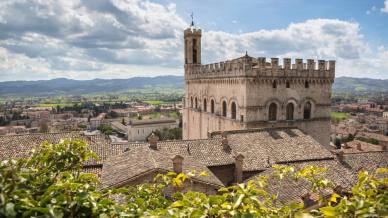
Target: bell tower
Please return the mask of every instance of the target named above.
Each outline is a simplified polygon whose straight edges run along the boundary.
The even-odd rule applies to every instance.
[[[201,64],[201,29],[198,28],[198,29],[194,26],[194,22],[192,21],[190,28],[187,28],[184,32],[184,43],[185,65],[190,64]]]

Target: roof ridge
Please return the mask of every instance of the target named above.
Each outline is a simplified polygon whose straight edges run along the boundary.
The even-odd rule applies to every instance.
[[[27,133],[23,134],[7,135],[0,135],[0,137],[16,137],[30,135],[34,136],[39,135],[51,135],[58,134],[75,133],[79,133],[84,134],[83,131],[66,131],[62,132],[57,132],[41,133]]]
[[[377,151],[369,151],[353,152],[347,152],[342,155],[361,155],[367,153],[383,153],[387,152],[388,154],[388,150],[381,150]]]
[[[221,140],[217,138],[208,138],[206,139],[188,139],[182,140],[184,139],[178,140],[168,140],[158,141],[158,144],[162,143],[175,142],[188,142],[197,141],[195,142],[200,141],[210,141]],[[148,142],[127,142],[128,145],[141,145],[148,144]],[[120,144],[118,143],[112,143],[115,144]]]
[[[217,135],[221,135],[222,133],[227,134],[231,134],[246,133],[263,132],[263,131],[276,130],[294,129],[296,129],[300,130],[299,128],[295,126],[290,126],[292,127],[273,127],[255,128],[245,129],[237,130],[219,131],[215,131],[210,133],[210,137],[216,136]],[[303,131],[301,132],[305,135],[306,135]]]

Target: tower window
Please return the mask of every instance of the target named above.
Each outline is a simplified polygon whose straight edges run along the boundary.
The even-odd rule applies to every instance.
[[[196,64],[197,62],[197,45],[196,47],[197,43],[196,39],[193,39],[193,54],[192,52],[193,56],[193,63]]]
[[[203,105],[203,109],[206,113],[207,111],[207,100],[208,99],[204,98]]]
[[[222,104],[222,116],[226,117],[227,115],[227,105],[226,101],[223,101]]]
[[[277,88],[277,82],[275,81],[273,81],[272,87],[275,88]]]
[[[306,104],[304,106],[304,114],[303,112],[304,116],[304,119],[310,119],[311,117],[311,107],[312,107],[310,102],[306,102]]]
[[[269,120],[272,121],[276,121],[277,117],[277,105],[275,103],[271,103],[269,107]]]
[[[288,103],[286,109],[286,120],[293,120],[294,118],[294,107],[293,103]]]
[[[212,98],[211,103],[211,113],[212,113],[216,112],[214,110],[214,101]]]
[[[305,83],[305,88],[309,88],[309,82],[307,80]]]
[[[198,101],[196,96],[195,98],[195,109],[199,108],[198,107]]]
[[[192,109],[194,105],[193,104],[193,97],[191,97],[190,102],[190,106]]]
[[[286,88],[290,88],[290,82],[288,80],[286,83]]]
[[[231,107],[231,117],[232,119],[236,119],[236,109],[237,111],[236,103],[234,102],[232,102]]]

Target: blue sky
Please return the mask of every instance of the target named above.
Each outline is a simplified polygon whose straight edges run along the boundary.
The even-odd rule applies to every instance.
[[[177,8],[177,13],[181,16],[190,19],[189,15],[192,10],[195,14],[195,18],[202,27],[207,29],[238,33],[239,32],[251,32],[260,29],[275,29],[286,28],[291,22],[295,23],[304,22],[305,20],[322,18],[331,19],[338,19],[353,22],[358,22],[365,37],[373,43],[381,43],[388,45],[388,15],[383,13],[379,9],[384,8],[384,1],[380,0],[297,0],[273,0],[269,1],[251,0],[220,0],[174,1],[164,0],[162,1],[156,1],[164,4],[175,3]]]
[[[203,29],[203,63],[209,63],[239,57],[247,51],[252,56],[304,58],[327,59],[337,59],[337,76],[366,77],[388,79],[388,0],[319,0],[274,0],[270,1],[252,0],[191,0],[55,0],[2,0],[0,4],[0,81],[49,79],[61,77],[77,79],[110,78],[126,78],[136,76],[183,75],[182,31],[190,24],[190,13],[194,12],[196,25]]]

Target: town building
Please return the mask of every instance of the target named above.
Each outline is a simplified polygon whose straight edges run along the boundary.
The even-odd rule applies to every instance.
[[[100,113],[97,117],[93,118],[90,119],[90,129],[92,130],[96,130],[102,123],[103,125],[103,120],[105,119],[106,113]]]
[[[147,120],[132,120],[127,124],[128,131],[127,136],[128,134],[128,141],[146,141],[148,136],[153,132],[157,130],[161,131],[165,128],[170,129],[177,128],[179,124],[177,120],[173,119],[151,119]]]
[[[278,58],[271,58],[269,63],[265,57],[256,58],[246,55],[235,59],[217,63],[203,65],[201,59],[201,42],[202,30],[193,26],[184,31],[184,45],[185,95],[183,101],[183,139],[206,139],[209,133],[217,131],[270,127],[297,127],[311,136],[323,145],[328,146],[330,142],[330,122],[331,90],[335,74],[335,61],[318,60],[318,64],[310,58],[305,64],[302,59],[296,59],[294,63],[288,58],[284,58],[281,66]]]

